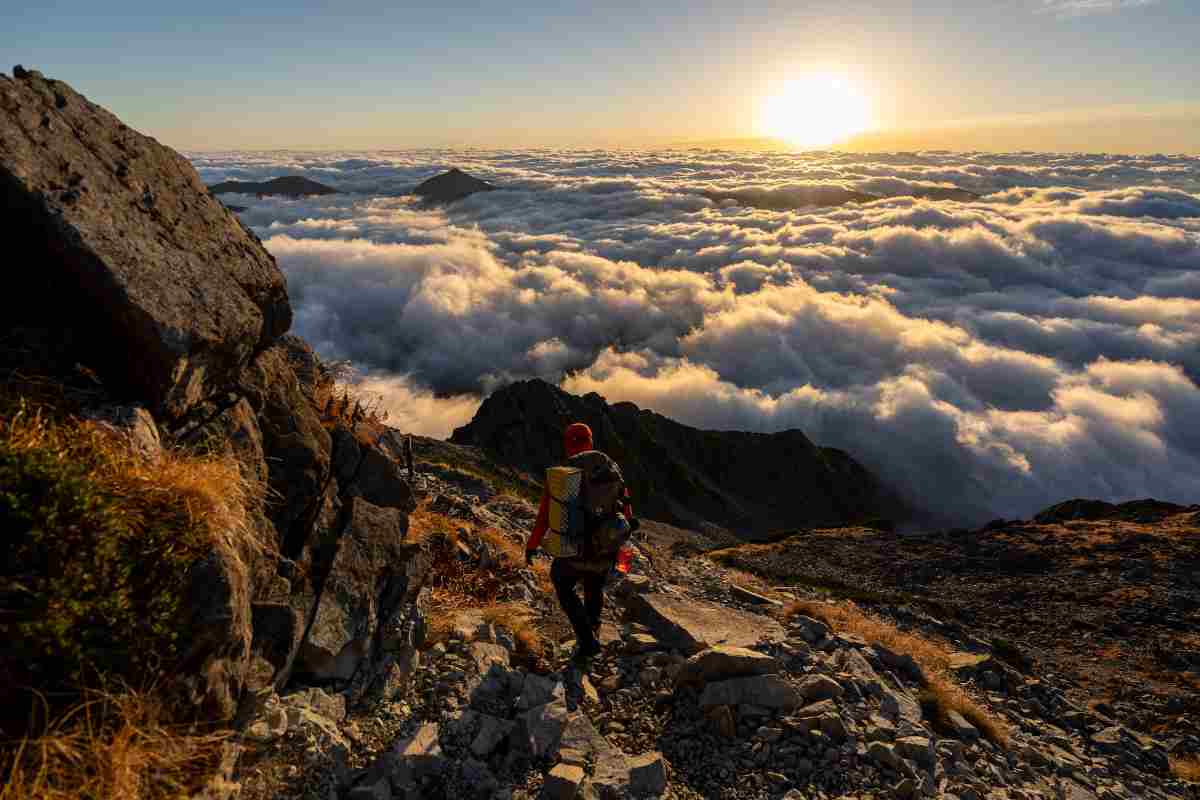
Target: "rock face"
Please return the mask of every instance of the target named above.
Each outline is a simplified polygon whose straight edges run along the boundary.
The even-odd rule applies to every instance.
[[[208,190],[215,195],[233,193],[294,197],[336,194],[338,190],[302,176],[283,176],[266,181],[258,182],[225,181],[212,185]]]
[[[816,446],[798,429],[772,434],[698,430],[629,403],[609,404],[597,394],[576,397],[540,379],[511,384],[488,397],[469,424],[454,431],[451,442],[482,446],[506,462],[538,474],[562,460],[562,432],[571,422],[582,421],[592,427],[596,446],[617,460],[635,497],[635,511],[643,516],[685,526],[707,522],[758,535],[784,528],[836,524],[880,518],[895,520],[908,516],[903,504],[866,469],[843,451]]]
[[[21,78],[0,77],[0,192],[5,208],[10,252],[25,254],[20,268],[33,291],[6,293],[4,316],[12,326],[48,331],[55,344],[41,358],[66,351],[99,374],[110,392],[147,401],[155,415],[177,418],[200,399],[234,383],[247,362],[287,330],[292,314],[282,273],[258,240],[209,194],[187,159],[134,130],[60,81],[45,79],[37,71],[14,70]]]
[[[494,191],[497,187],[485,181],[475,178],[455,167],[419,184],[412,192],[431,203],[440,204],[451,203],[479,192]]]
[[[429,566],[428,556],[406,541],[413,494],[398,467],[373,436],[340,420],[322,420],[315,401],[323,366],[303,339],[285,334],[292,318],[284,278],[259,241],[209,193],[185,158],[131,129],[60,82],[17,68],[12,79],[0,75],[0,194],[4,198],[12,251],[32,260],[14,266],[24,280],[0,299],[0,339],[26,346],[0,349],[0,370],[19,369],[54,380],[94,374],[83,415],[118,433],[146,461],[202,441],[205,451],[232,455],[249,481],[263,484],[265,498],[247,509],[259,547],[216,548],[186,567],[186,585],[178,621],[181,658],[163,666],[172,686],[209,719],[240,717],[260,696],[305,678],[332,686],[352,703],[394,685],[411,669],[424,628],[415,604]]]

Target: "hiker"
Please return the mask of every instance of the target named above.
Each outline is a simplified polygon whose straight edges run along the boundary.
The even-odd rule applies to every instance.
[[[583,472],[579,492],[581,509],[586,506],[591,507],[582,513],[578,552],[572,555],[555,555],[550,574],[560,605],[574,629],[577,644],[574,659],[583,660],[599,653],[601,648],[597,638],[603,606],[603,589],[608,573],[614,566],[620,547],[637,526],[619,467],[608,455],[594,449],[591,429],[586,424],[573,422],[564,432],[565,466],[578,468]],[[531,565],[534,552],[543,542],[551,523],[551,488],[549,474],[536,521],[526,547],[526,563]],[[582,583],[584,598],[582,604],[575,591],[576,583]],[[565,552],[570,547],[560,546]]]
[[[413,439],[412,434],[407,434],[404,439],[403,449],[403,453],[406,463],[408,475],[410,483],[414,480],[415,474],[415,470],[413,444]]]

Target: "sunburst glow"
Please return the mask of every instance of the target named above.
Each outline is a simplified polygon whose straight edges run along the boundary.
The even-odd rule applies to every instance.
[[[760,128],[764,134],[783,139],[799,147],[812,149],[826,147],[845,140],[868,129],[871,124],[870,102],[861,89],[841,75],[821,72],[787,82],[763,103]]]

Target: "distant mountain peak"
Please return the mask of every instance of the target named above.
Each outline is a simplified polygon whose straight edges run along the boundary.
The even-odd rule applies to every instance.
[[[338,193],[338,190],[302,176],[280,176],[267,181],[258,182],[226,181],[209,186],[209,191],[214,195],[229,193],[254,194],[273,196],[299,197],[314,195],[326,195]]]
[[[497,187],[486,181],[473,177],[455,166],[447,171],[430,178],[415,187],[413,193],[432,203],[443,204],[451,203],[476,193],[495,190]]]
[[[881,520],[901,521],[912,514],[905,504],[868,470],[843,451],[817,446],[798,429],[771,433],[700,430],[627,402],[610,404],[597,393],[575,396],[545,381],[534,379],[514,383],[489,395],[469,424],[454,431],[450,442],[482,447],[507,464],[537,474],[563,459],[561,435],[567,425],[580,420],[592,427],[596,446],[618,460],[635,499],[635,510],[648,518],[688,526],[712,523],[756,538],[780,530]]]

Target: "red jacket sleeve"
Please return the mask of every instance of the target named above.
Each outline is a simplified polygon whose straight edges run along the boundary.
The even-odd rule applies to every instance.
[[[625,498],[624,507],[624,515],[627,520],[631,520],[634,518],[630,498],[630,493],[627,486],[624,491]]]
[[[530,537],[526,545],[526,549],[530,551],[535,550],[539,545],[548,527],[549,517],[549,502],[548,491],[544,489],[536,521]]]

